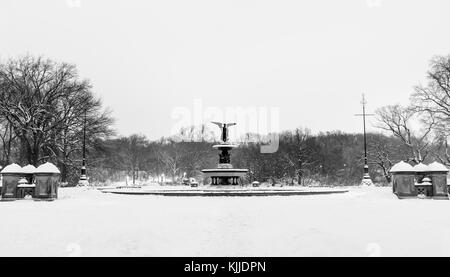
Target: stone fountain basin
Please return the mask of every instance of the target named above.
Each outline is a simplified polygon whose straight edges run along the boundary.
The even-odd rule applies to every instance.
[[[235,186],[213,186],[215,187],[195,188],[197,189],[187,188],[165,188],[161,189],[157,188],[138,188],[106,189],[100,190],[104,193],[108,193],[130,195],[148,195],[171,196],[203,196],[207,197],[220,196],[282,196],[317,195],[345,193],[349,191],[346,189],[322,188],[254,188]]]
[[[243,177],[248,171],[248,169],[243,169],[225,168],[218,168],[214,169],[203,169],[202,171],[207,177],[216,176],[218,176],[215,174],[220,174],[220,177]]]

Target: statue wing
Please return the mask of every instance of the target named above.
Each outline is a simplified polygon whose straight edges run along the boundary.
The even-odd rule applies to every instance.
[[[210,122],[216,125],[220,127],[218,128],[222,128],[223,126],[223,124],[219,122],[214,122],[212,121]]]
[[[233,126],[237,124],[238,123],[227,123],[226,126],[227,127]]]

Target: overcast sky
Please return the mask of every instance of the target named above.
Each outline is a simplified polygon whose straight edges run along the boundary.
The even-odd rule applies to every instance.
[[[184,107],[193,111],[196,98],[205,107],[239,107],[279,108],[280,129],[308,127],[314,131],[341,130],[348,132],[360,132],[361,120],[353,116],[360,111],[361,93],[366,92],[369,112],[386,104],[407,103],[413,86],[424,81],[430,58],[438,54],[450,54],[449,17],[450,1],[364,0],[335,1],[331,0],[292,1],[206,0],[125,1],[71,0],[44,0],[40,1],[2,0],[0,6],[0,60],[28,53],[77,64],[81,77],[92,80],[95,93],[103,99],[105,105],[113,110],[117,129],[121,134],[142,133],[154,138],[169,134],[177,120],[172,117],[175,107]]]

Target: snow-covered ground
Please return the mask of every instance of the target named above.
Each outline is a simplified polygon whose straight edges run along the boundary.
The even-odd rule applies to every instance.
[[[398,200],[391,192],[391,188],[362,188],[350,188],[350,193],[330,195],[273,197],[172,197],[144,195],[140,196],[107,194],[94,189],[82,188],[60,188],[60,200],[52,202],[19,201],[11,202],[0,202],[0,256],[303,256],[450,256],[450,201],[438,200]]]

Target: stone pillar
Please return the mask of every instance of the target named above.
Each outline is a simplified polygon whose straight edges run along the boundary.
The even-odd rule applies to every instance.
[[[17,196],[17,190],[18,182],[20,179],[20,174],[6,173],[2,174],[3,178],[2,183],[2,190],[1,194],[3,202],[4,201],[11,200],[11,201],[16,200]]]
[[[448,171],[449,171],[446,166],[437,162],[436,162],[429,164],[429,176],[431,177],[433,197],[437,199],[448,199],[448,188],[447,179]]]
[[[399,198],[417,197],[417,191],[415,185],[415,174],[416,174],[411,165],[405,162],[401,161],[392,167],[390,171],[392,178],[393,193],[397,195],[398,199]]]
[[[53,164],[49,163],[45,163],[37,168],[35,172],[35,179],[36,183],[35,192],[35,199],[42,200],[52,200],[57,199],[58,195],[58,190],[60,179],[60,171]]]
[[[2,181],[1,200],[4,201],[12,201],[16,200],[17,196],[17,188],[22,172],[22,168],[18,165],[14,163],[13,164],[6,166],[1,172],[2,177]]]
[[[399,198],[406,197],[413,197],[417,196],[417,191],[415,187],[415,174],[413,173],[404,172],[400,172],[392,175],[393,186],[395,189],[395,193]]]

